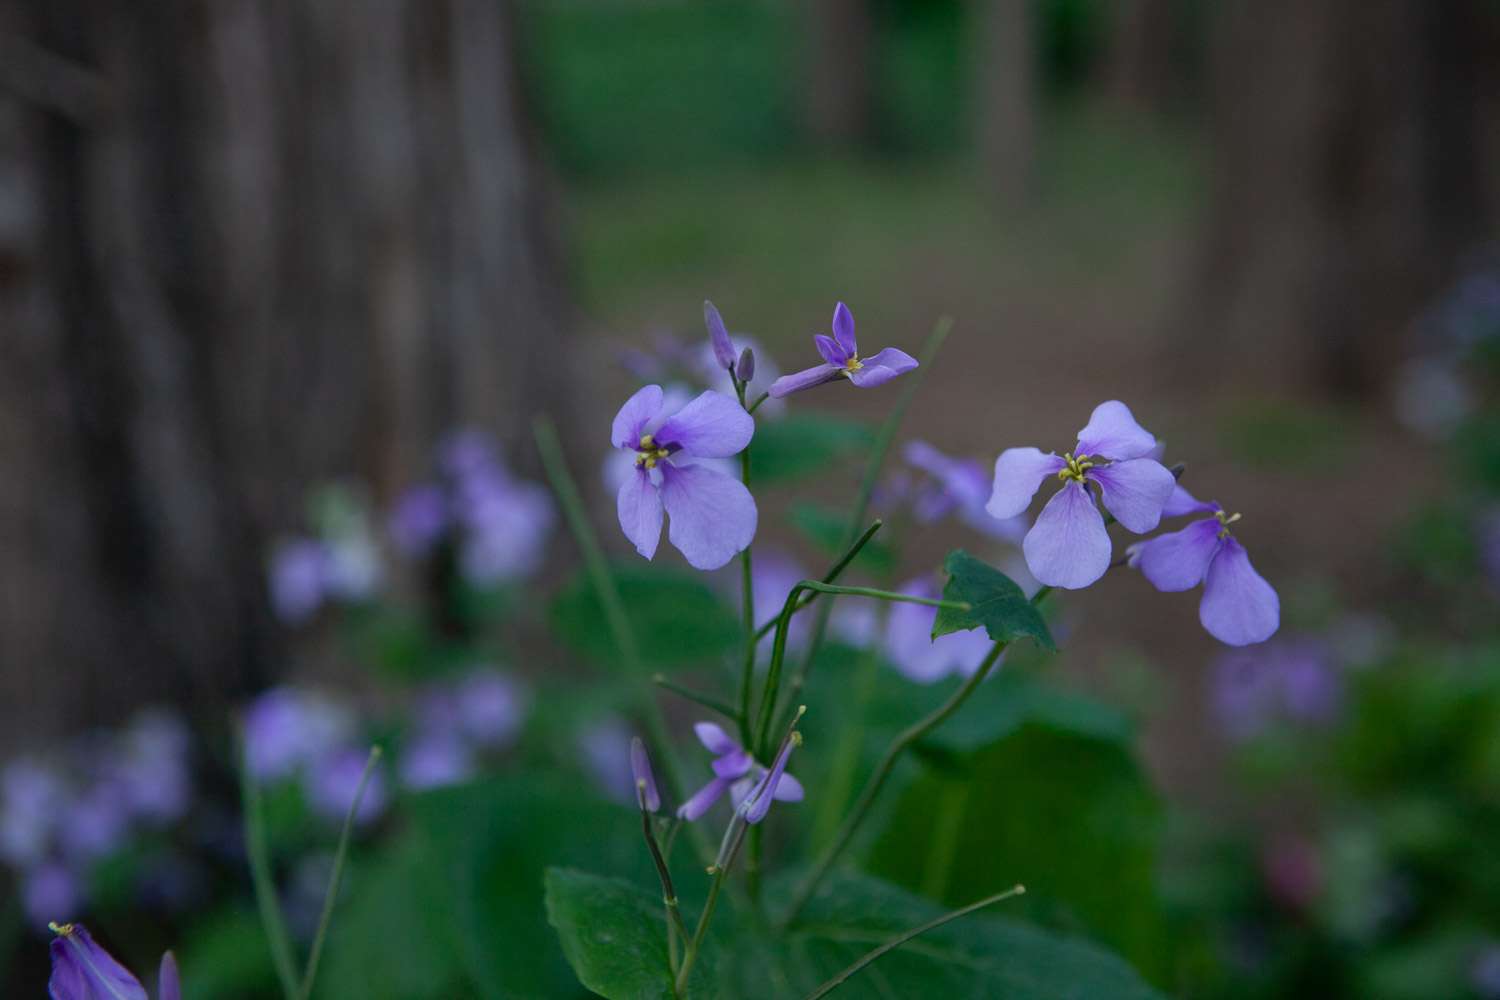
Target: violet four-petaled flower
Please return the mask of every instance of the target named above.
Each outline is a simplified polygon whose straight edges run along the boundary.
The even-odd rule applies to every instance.
[[[705,748],[717,756],[711,765],[715,777],[678,809],[678,816],[687,821],[698,820],[727,790],[736,809],[748,801],[755,802],[754,796],[768,778],[774,779],[769,797],[764,796],[768,809],[770,799],[785,801],[801,801],[804,797],[804,789],[795,777],[784,773],[786,752],[779,755],[771,771],[757,763],[749,752],[744,749],[717,724],[701,722],[694,725],[695,733]],[[757,810],[762,818],[765,810]]]
[[[759,517],[754,499],[744,484],[714,469],[681,461],[688,458],[727,458],[745,449],[754,434],[754,420],[736,401],[720,393],[707,390],[662,423],[663,391],[658,385],[647,385],[631,396],[612,422],[612,441],[617,447],[635,455],[635,468],[618,490],[617,513],[623,531],[641,555],[651,560],[659,543],[664,513],[670,516],[669,538],[695,568],[707,570],[720,568],[752,542]]]
[[[1240,515],[1227,516],[1220,504],[1198,502],[1179,486],[1168,508],[1170,513],[1211,512],[1215,516],[1199,520],[1176,532],[1166,533],[1139,544],[1131,559],[1153,585],[1163,592],[1185,591],[1202,583],[1204,588],[1199,610],[1201,623],[1212,636],[1229,645],[1244,646],[1267,640],[1279,627],[1279,598],[1274,589],[1254,570],[1242,545],[1231,535],[1227,526],[1237,520]]]
[[[833,337],[819,334],[814,337],[819,352],[827,363],[776,379],[768,391],[772,397],[779,397],[844,378],[861,387],[879,386],[900,374],[916,369],[918,361],[896,348],[886,348],[866,359],[858,355],[854,321],[846,305],[842,301],[837,305],[832,324]]]
[[[1097,581],[1110,566],[1111,544],[1105,523],[1093,497],[1090,484],[1098,484],[1105,508],[1127,529],[1138,534],[1154,530],[1177,482],[1172,472],[1148,456],[1156,446],[1156,438],[1137,424],[1128,408],[1119,401],[1107,401],[1094,409],[1089,424],[1079,432],[1076,449],[1062,457],[1033,448],[1008,448],[996,461],[992,495],[985,509],[995,518],[1005,519],[1024,513],[1045,478],[1055,474],[1065,485],[1050,499],[1025,537],[1022,548],[1029,569],[1041,584],[1075,590]]]
[[[50,944],[52,973],[48,986],[49,996],[54,1000],[148,1000],[146,991],[137,978],[93,940],[82,924],[50,925],[57,935]],[[177,967],[171,952],[166,952],[161,962],[159,1000],[180,1000],[180,986]]]

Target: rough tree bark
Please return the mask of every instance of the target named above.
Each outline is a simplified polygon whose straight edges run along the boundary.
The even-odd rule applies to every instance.
[[[1495,21],[1478,0],[1245,0],[1224,13],[1216,51],[1218,191],[1176,357],[1191,366],[1209,362],[1223,372],[1287,368],[1313,386],[1339,395],[1377,391],[1400,350],[1401,332],[1416,310],[1456,271],[1463,251],[1492,229],[1497,149],[1485,136],[1494,127]]]
[[[515,77],[510,6],[497,0],[330,0],[292,4],[255,0],[13,0],[0,11],[0,595],[0,751],[84,722],[115,718],[149,698],[211,704],[256,682],[278,653],[263,594],[266,547],[277,532],[298,528],[305,490],[333,476],[361,476],[384,492],[419,472],[436,434],[461,421],[523,435],[526,415],[559,388],[543,358],[562,352],[563,300]]]

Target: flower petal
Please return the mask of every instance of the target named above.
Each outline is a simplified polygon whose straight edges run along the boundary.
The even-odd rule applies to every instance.
[[[1221,526],[1217,519],[1204,519],[1195,522],[1178,531],[1161,535],[1140,544],[1136,561],[1141,571],[1156,588],[1164,592],[1187,591],[1202,582],[1211,562],[1220,549],[1218,534]]]
[[[1240,646],[1261,642],[1276,632],[1279,626],[1279,598],[1274,589],[1254,570],[1242,545],[1230,535],[1224,538],[1221,549],[1208,567],[1200,609],[1200,620],[1209,633],[1226,644]]]
[[[843,367],[849,357],[834,339],[826,335],[816,334],[814,339],[819,353],[828,364]]]
[[[854,384],[863,387],[873,387],[885,383],[898,375],[914,369],[918,366],[918,361],[896,348],[886,348],[872,357],[864,359],[862,368],[852,371],[849,377]]]
[[[646,385],[629,398],[614,418],[610,439],[618,447],[634,450],[638,446],[644,426],[658,414],[662,408],[663,392],[659,385]]]
[[[1096,407],[1087,426],[1079,432],[1076,455],[1101,455],[1112,460],[1125,460],[1146,457],[1156,446],[1156,439],[1136,422],[1127,406],[1119,401],[1108,401]]]
[[[754,433],[754,420],[739,403],[725,394],[710,390],[704,392],[667,420],[655,434],[654,439],[660,445],[678,445],[690,455],[708,458],[724,458],[737,454],[748,445]]]
[[[1092,497],[1082,484],[1075,480],[1069,482],[1047,503],[1023,543],[1023,551],[1029,569],[1041,584],[1068,589],[1080,589],[1098,580],[1109,567],[1111,543],[1101,515]]]
[[[636,547],[639,554],[648,559],[652,559],[659,543],[663,522],[663,506],[660,490],[652,483],[647,469],[638,465],[621,485],[617,497],[617,514],[623,532]]]
[[[1179,485],[1174,488],[1172,496],[1162,508],[1162,517],[1175,517],[1198,512],[1215,513],[1223,509],[1218,503],[1198,501],[1185,489]]]
[[[990,515],[1000,520],[1022,514],[1030,504],[1035,493],[1045,479],[1066,467],[1066,461],[1054,454],[1045,454],[1033,447],[1007,449],[996,460],[992,494],[985,508]]]
[[[1136,459],[1116,462],[1087,470],[1086,477],[1100,483],[1103,504],[1125,528],[1140,535],[1153,530],[1159,525],[1163,506],[1171,497],[1177,481],[1168,469],[1152,459]]]
[[[664,464],[660,467],[663,477],[660,493],[662,502],[670,518],[668,537],[695,569],[718,569],[750,544],[754,537],[758,519],[757,507],[748,489],[741,483],[721,473],[700,465],[680,467]]]
[[[842,301],[837,304],[832,323],[833,334],[838,344],[843,350],[845,358],[857,356],[857,346],[854,321],[850,312]]]
[[[52,975],[49,981],[49,995],[55,1000],[147,1000],[147,993],[137,979],[105,950],[94,942],[82,924],[65,925],[50,944]]]
[[[163,955],[160,968],[158,990],[159,1000],[180,1000],[181,994],[179,973],[176,961],[171,951],[167,951]]]
[[[718,777],[736,779],[745,775],[754,765],[753,756],[747,751],[738,748],[722,756],[716,757],[711,763],[711,768]]]
[[[677,815],[687,821],[694,821],[700,817],[720,798],[732,782],[728,779],[716,777],[678,808]]]
[[[792,393],[815,387],[836,380],[843,375],[845,370],[842,366],[836,367],[824,364],[776,379],[766,390],[772,398],[782,398]]]
[[[773,791],[773,798],[778,801],[793,802],[804,801],[805,791],[800,781],[790,774],[783,774]]]
[[[717,310],[710,301],[704,300],[704,318],[715,358],[719,366],[730,371],[734,370],[736,358],[734,348],[721,317]]]
[[[723,728],[713,722],[700,722],[694,724],[694,731],[701,744],[712,753],[719,756],[740,752],[742,748]]]
[[[644,742],[636,736],[631,743],[631,766],[642,806],[649,812],[655,812],[660,809],[660,797]]]
[[[757,824],[765,818],[775,797],[775,792],[784,776],[785,771],[791,752],[798,742],[795,737],[786,741],[767,775],[751,796],[745,815],[748,824]]]

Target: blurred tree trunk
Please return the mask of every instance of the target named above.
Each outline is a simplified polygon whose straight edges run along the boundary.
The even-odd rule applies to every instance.
[[[421,472],[435,435],[461,421],[524,435],[527,415],[560,387],[547,360],[562,355],[563,297],[515,77],[510,6],[490,0],[335,0],[286,4],[252,0],[13,0],[0,14],[0,530],[0,744],[14,746],[163,697],[207,707],[252,684],[279,652],[279,634],[268,625],[264,564],[274,535],[300,527],[305,491],[332,476],[360,476],[382,493]]]
[[[1283,365],[1327,392],[1354,394],[1376,391],[1398,353],[1404,324],[1458,268],[1462,251],[1491,230],[1496,149],[1492,140],[1495,71],[1494,24],[1479,0],[1242,0],[1223,17],[1217,42],[1217,191],[1200,275],[1183,326],[1181,359],[1193,365],[1210,359],[1218,370],[1266,371]]]
[[[974,9],[973,43],[975,47],[976,141],[987,186],[1003,210],[1023,209],[1030,200],[1035,169],[1038,89],[1036,81],[1035,37],[1027,0],[979,0]]]
[[[867,143],[871,135],[873,19],[870,0],[813,0],[809,9],[812,20],[812,59],[808,79],[808,128],[815,144],[826,149],[845,149]]]

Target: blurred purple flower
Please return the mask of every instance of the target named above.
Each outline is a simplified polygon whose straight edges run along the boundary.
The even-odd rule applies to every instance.
[[[66,798],[65,786],[57,774],[49,768],[24,759],[8,762],[0,773],[0,859],[16,867],[27,867],[40,861],[49,851],[62,814]]]
[[[455,692],[460,724],[465,734],[481,746],[492,749],[508,743],[516,734],[524,717],[526,702],[525,692],[518,683],[495,667],[481,667],[470,672],[459,683]]]
[[[1212,670],[1213,702],[1216,714],[1229,737],[1241,740],[1256,736],[1278,717],[1314,724],[1333,721],[1343,705],[1343,680],[1328,651],[1320,643],[1306,638],[1271,642],[1257,647],[1231,651],[1220,657]]]
[[[886,348],[874,355],[863,359],[859,357],[852,315],[844,303],[838,302],[832,324],[833,337],[817,334],[814,339],[824,364],[776,380],[769,388],[770,395],[777,398],[844,378],[861,387],[875,387],[919,366],[914,358],[895,348]]]
[[[577,742],[584,766],[602,792],[610,799],[636,806],[638,799],[631,763],[631,747],[632,735],[620,719],[613,716],[606,716],[583,727],[578,733]]]
[[[368,751],[350,747],[334,752],[313,764],[303,788],[309,805],[317,813],[334,822],[342,822],[352,809],[369,757]],[[383,768],[377,763],[355,814],[355,822],[360,825],[368,824],[381,816],[388,805],[388,795]]]
[[[345,744],[353,729],[353,720],[348,711],[321,695],[284,686],[271,689],[255,699],[246,712],[244,721],[245,765],[254,779],[261,782],[269,782],[288,777],[301,768],[316,763]]]
[[[490,585],[524,579],[534,574],[544,562],[546,546],[556,521],[556,514],[550,496],[544,488],[536,484],[494,477],[472,480],[461,494],[461,515],[466,531],[460,550],[460,569],[469,582],[480,585]]]
[[[1500,1000],[1500,941],[1489,940],[1479,951],[1470,964],[1468,977],[1470,985],[1481,1000]]]
[[[1002,520],[991,516],[986,509],[992,490],[992,484],[982,465],[974,460],[947,456],[922,440],[907,443],[903,453],[907,462],[926,473],[931,481],[914,497],[913,512],[919,522],[929,524],[956,513],[965,524],[992,538],[1019,545],[1030,526],[1023,514]]]
[[[756,551],[752,567],[752,593],[758,624],[775,622],[792,588],[799,582],[808,578],[804,569],[790,555],[779,549],[768,548]],[[804,613],[792,618],[787,635],[787,650],[794,653],[805,648],[811,628],[811,615]],[[758,658],[764,659],[769,657],[774,640],[774,628],[762,638],[757,649]],[[731,586],[736,606],[741,601],[742,575],[734,574]]]
[[[129,800],[123,785],[114,778],[101,778],[69,802],[60,829],[60,839],[63,852],[68,858],[86,862],[110,855],[124,847],[129,836],[132,817]]]
[[[717,569],[750,544],[757,526],[757,507],[748,489],[739,481],[702,465],[680,464],[677,457],[727,458],[745,449],[754,433],[754,421],[733,398],[708,390],[659,425],[664,392],[652,384],[638,391],[626,402],[614,419],[610,438],[618,449],[636,454],[636,468],[617,495],[617,514],[623,531],[644,558],[652,559],[658,545],[665,513],[671,517],[668,537],[696,569]]]
[[[693,726],[701,744],[717,757],[711,764],[715,777],[678,809],[678,816],[689,821],[697,820],[728,790],[733,808],[739,809],[771,772],[759,763],[718,725],[701,721]],[[801,785],[792,775],[778,773],[772,789],[773,798],[783,801],[802,801],[805,793]],[[777,763],[784,772],[785,761],[779,757]]]
[[[84,888],[80,880],[69,867],[60,862],[52,861],[25,871],[20,889],[22,906],[29,923],[36,928],[44,927],[59,917],[75,913],[84,904]]]
[[[463,740],[451,733],[430,732],[420,737],[405,750],[400,759],[400,778],[404,787],[419,791],[461,784],[472,779],[476,771],[473,751]]]
[[[307,623],[318,611],[328,596],[331,579],[333,556],[330,547],[322,540],[303,538],[280,543],[272,554],[270,575],[270,599],[273,612],[284,624],[295,626]]]
[[[932,634],[937,608],[900,602],[889,604],[885,646],[886,655],[901,674],[916,683],[933,684],[954,675],[971,676],[994,645],[982,629],[953,632],[933,639]],[[941,598],[941,590],[929,575],[908,582],[899,589],[900,594],[932,599]]]
[[[189,760],[190,734],[185,723],[177,716],[165,710],[150,710],[140,714],[124,734],[112,770],[119,783],[132,819],[158,826],[174,822],[186,813],[192,798],[192,776]]]
[[[409,558],[420,558],[431,552],[448,528],[450,519],[449,503],[445,491],[437,483],[423,483],[412,487],[398,497],[388,518],[387,528],[392,544],[400,554]]]
[[[992,494],[986,507],[992,517],[1004,520],[1024,513],[1044,480],[1055,474],[1065,485],[1050,499],[1025,537],[1022,548],[1029,568],[1042,584],[1076,590],[1097,581],[1108,570],[1112,549],[1105,523],[1092,495],[1091,484],[1098,483],[1104,505],[1127,530],[1140,534],[1155,529],[1177,482],[1171,472],[1148,456],[1157,446],[1156,439],[1137,424],[1128,408],[1120,401],[1108,401],[1095,408],[1087,426],[1079,432],[1076,450],[1061,457],[1032,448],[1010,448],[1001,454],[995,464]],[[1095,463],[1094,458],[1108,459],[1104,464]]]

